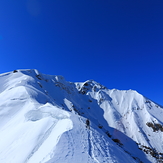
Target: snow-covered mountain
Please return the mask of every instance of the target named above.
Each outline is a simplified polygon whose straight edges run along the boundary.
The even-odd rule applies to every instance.
[[[120,91],[115,89],[111,90],[92,80],[89,80],[83,83],[75,82],[77,83],[68,82],[61,76],[54,76],[42,74],[36,70],[16,70],[12,72],[6,73],[0,75],[0,163],[151,163],[163,162],[163,108],[135,91],[131,90]],[[85,127],[87,118],[90,123],[90,129]]]

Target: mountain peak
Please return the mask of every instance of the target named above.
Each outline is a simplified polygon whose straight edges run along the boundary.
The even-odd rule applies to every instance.
[[[122,163],[126,162],[139,163],[159,162],[163,161],[163,150],[161,142],[163,135],[163,123],[162,119],[163,113],[163,108],[140,94],[136,91],[132,90],[126,90],[108,89],[94,80],[88,80],[84,82],[67,82],[62,76],[48,75],[42,73],[35,69],[15,70],[11,72],[0,75],[0,115],[1,119],[0,130],[0,139],[4,141],[0,144],[0,159],[2,163],[23,163],[21,162],[32,163],[38,162],[47,163],[55,162],[59,163],[66,162],[79,163],[88,162],[92,163],[105,162],[113,162]]]

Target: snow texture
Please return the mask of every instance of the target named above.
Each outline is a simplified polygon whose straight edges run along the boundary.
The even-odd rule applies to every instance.
[[[123,91],[115,89],[111,90],[92,80],[84,82],[75,82],[77,83],[68,82],[61,76],[55,76],[42,74],[37,70],[16,70],[12,72],[5,73],[0,75],[0,117],[1,121],[0,126],[0,163],[151,163],[163,162],[163,109],[162,107],[133,90],[125,90]],[[86,125],[87,118],[90,123],[90,129]]]

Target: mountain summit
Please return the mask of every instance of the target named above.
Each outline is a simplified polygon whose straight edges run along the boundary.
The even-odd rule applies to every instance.
[[[42,74],[37,70],[14,70],[13,72],[5,73],[0,75],[0,141],[0,163],[151,163],[159,163],[163,162],[163,108],[135,91],[131,90],[123,90],[109,89],[98,83],[93,80],[89,80],[85,82],[68,82],[61,76],[55,76]]]

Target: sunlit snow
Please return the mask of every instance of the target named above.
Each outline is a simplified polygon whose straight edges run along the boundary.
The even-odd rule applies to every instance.
[[[137,92],[132,90],[126,90],[122,91],[114,89],[110,90],[93,80],[89,80],[83,83],[77,83],[68,82],[61,76],[55,76],[42,74],[37,70],[18,70],[0,75],[0,143],[0,163],[132,163],[136,162],[140,163],[161,162],[163,155],[163,130],[162,126],[163,108],[141,95]],[[90,120],[90,129],[86,128],[86,119]]]

